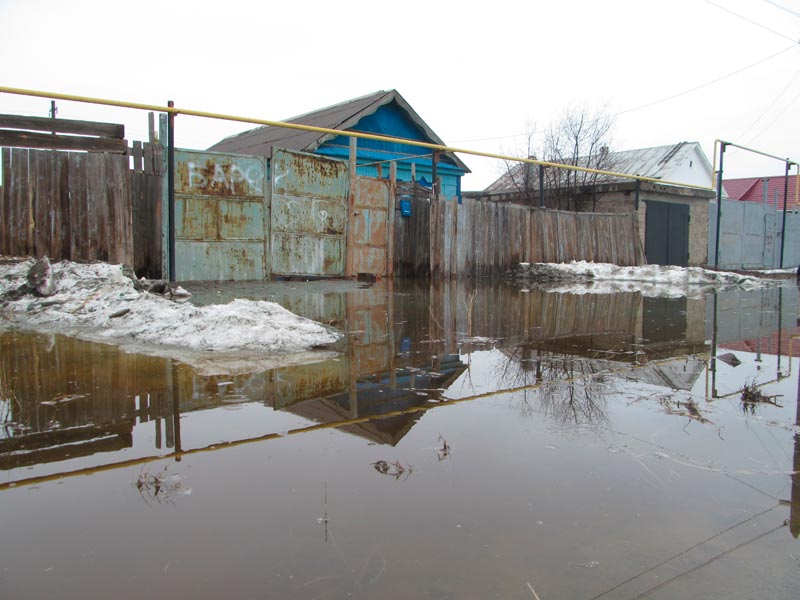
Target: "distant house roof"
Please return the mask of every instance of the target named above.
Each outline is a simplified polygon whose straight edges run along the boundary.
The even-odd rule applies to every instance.
[[[767,181],[767,204],[775,207],[779,210],[783,210],[786,181],[786,176],[776,176],[772,177],[755,177],[732,179],[724,179],[723,184],[729,199],[760,203],[764,203],[764,181]],[[788,184],[788,209],[795,209],[800,208],[795,202],[795,195],[798,189],[798,177],[790,174]]]
[[[608,155],[609,170],[620,173],[643,176],[670,181],[681,181],[678,172],[697,156],[701,160],[703,169],[707,172],[710,183],[712,166],[697,142],[679,142],[677,144],[613,152]],[[499,193],[517,191],[514,179],[526,165],[519,162],[484,190],[485,193]],[[607,183],[621,179],[608,176],[599,176],[596,183]],[[578,160],[578,166],[588,164],[588,158],[583,157]]]
[[[357,125],[361,119],[373,114],[381,107],[395,102],[421,131],[430,143],[445,145],[444,143],[396,90],[381,91],[356,98],[285,120],[284,122],[307,125],[329,129],[358,131]],[[211,151],[227,152],[263,156],[270,156],[273,146],[297,151],[314,152],[327,141],[334,139],[335,135],[278,127],[262,126],[226,138],[210,147]],[[456,155],[449,153],[445,155],[457,166],[467,172],[468,168]]]

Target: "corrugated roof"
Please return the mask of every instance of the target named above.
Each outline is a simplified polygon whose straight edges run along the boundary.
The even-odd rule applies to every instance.
[[[394,101],[423,132],[431,143],[446,145],[430,128],[396,90],[382,90],[377,92],[340,103],[285,120],[285,122],[345,131],[354,128],[361,119],[374,113],[381,107]],[[278,127],[262,126],[226,138],[210,147],[210,151],[227,152],[263,156],[270,156],[274,146],[291,150],[313,152],[328,140],[333,139],[333,135]],[[460,168],[469,173],[468,168],[455,154],[446,154]]]
[[[674,169],[687,160],[692,150],[699,147],[698,142],[681,142],[677,144],[613,152],[609,153],[608,167],[604,169],[626,174],[637,175],[660,179],[671,180]],[[523,163],[515,164],[509,173],[505,173],[483,191],[489,193],[515,192],[517,188],[514,184],[514,178],[518,179],[522,169],[529,166]],[[596,183],[606,183],[620,179],[608,176],[598,176]],[[584,166],[588,164],[588,157],[583,157],[578,160],[578,166]],[[705,157],[701,150],[700,156]],[[707,165],[710,172],[711,166]]]
[[[783,210],[786,181],[786,176],[775,176],[773,177],[757,177],[730,179],[723,180],[724,187],[730,199],[750,202],[763,203],[764,199],[763,181],[767,180],[767,204],[775,207],[779,210]],[[788,183],[788,209],[792,210],[800,208],[795,202],[795,195],[798,188],[798,175],[790,175]]]

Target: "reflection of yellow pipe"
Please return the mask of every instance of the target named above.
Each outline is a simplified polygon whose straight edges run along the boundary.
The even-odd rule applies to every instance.
[[[754,381],[753,386],[758,389],[759,389],[767,385],[780,382],[787,377],[777,377],[777,378],[757,384]],[[718,399],[722,399],[731,397],[742,394],[742,389],[740,389],[717,397]]]
[[[800,335],[794,335],[790,337],[789,346],[789,356],[788,358],[789,362],[788,375],[786,376],[791,376],[792,372],[793,345],[794,339],[800,339]]]
[[[334,129],[291,123],[253,118],[172,107],[122,101],[0,86],[0,93],[4,93],[111,106],[208,118],[306,131],[336,136],[342,135],[355,138],[403,144],[451,153],[459,153],[508,161],[525,163],[620,178],[713,191],[713,187],[703,186],[648,177],[549,162],[494,153],[465,149],[395,137]]]
[[[88,475],[116,469],[142,465],[161,460],[178,459],[185,456],[215,451],[227,448],[276,439],[303,433],[335,428],[421,412],[426,412],[432,409],[506,394],[510,394],[539,388],[550,382],[540,382],[533,384],[483,393],[458,399],[447,399],[434,403],[392,411],[378,415],[360,417],[339,421],[312,425],[295,429],[280,433],[271,433],[252,438],[216,443],[204,447],[168,453],[163,455],[149,456],[71,471],[0,483],[0,491],[11,488],[32,485],[77,476]],[[644,365],[630,365],[597,373],[583,374],[559,380],[562,384],[631,370],[654,364],[666,364],[684,357],[678,357],[648,363]]]
[[[760,388],[766,385],[779,382],[791,376],[792,372],[793,343],[795,339],[800,339],[800,335],[794,335],[790,337],[789,346],[789,353],[788,360],[789,364],[787,374],[784,376],[779,376],[775,379],[763,382],[759,384],[753,383],[756,388]],[[737,390],[724,395],[718,397],[720,398],[726,398],[741,394],[742,390]]]

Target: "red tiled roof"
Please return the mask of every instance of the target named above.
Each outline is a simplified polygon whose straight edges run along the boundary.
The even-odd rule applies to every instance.
[[[757,177],[734,179],[728,179],[723,181],[724,188],[730,199],[751,202],[763,203],[763,181],[767,180],[767,203],[772,206],[776,206],[777,210],[783,210],[786,176],[775,176],[773,177]],[[795,204],[796,192],[798,185],[798,177],[790,174],[788,189],[788,209],[800,209],[800,204]]]

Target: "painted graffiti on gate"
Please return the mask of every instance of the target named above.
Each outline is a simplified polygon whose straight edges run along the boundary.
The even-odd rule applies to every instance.
[[[176,191],[180,193],[220,196],[260,196],[264,194],[265,170],[264,164],[257,160],[249,160],[243,157],[235,161],[226,157],[217,157],[206,155],[195,155],[192,160],[181,161],[177,163]]]

